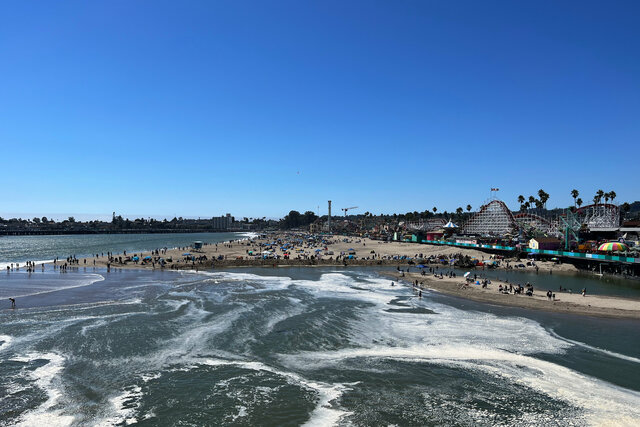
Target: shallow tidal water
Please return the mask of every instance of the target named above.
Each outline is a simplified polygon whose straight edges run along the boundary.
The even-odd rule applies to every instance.
[[[420,299],[409,286],[391,284],[374,269],[308,268],[280,268],[198,272],[111,271],[87,269],[69,272],[12,273],[0,278],[0,293],[23,291],[16,309],[0,308],[0,425],[243,425],[252,426],[321,425],[598,425],[609,422],[618,425],[640,424],[640,324],[636,321],[579,317],[484,305],[425,291]]]

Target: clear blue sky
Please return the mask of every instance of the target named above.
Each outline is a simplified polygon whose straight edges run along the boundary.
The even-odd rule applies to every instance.
[[[8,2],[0,3],[0,180],[4,192],[0,212],[110,214],[113,210],[124,214],[154,216],[211,216],[229,212],[237,216],[282,216],[291,209],[326,212],[326,200],[334,200],[334,207],[360,206],[359,212],[388,213],[430,209],[451,210],[469,203],[476,207],[488,197],[490,187],[500,187],[500,196],[515,208],[518,194],[535,194],[540,187],[550,193],[549,207],[570,205],[570,189],[578,188],[587,202],[598,188],[617,191],[619,201],[640,199],[638,165],[640,146],[640,1],[599,1],[201,1],[128,1]]]

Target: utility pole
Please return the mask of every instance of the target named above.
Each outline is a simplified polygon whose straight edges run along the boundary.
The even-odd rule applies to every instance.
[[[329,200],[328,203],[328,223],[327,221],[328,229],[329,233],[331,230],[331,200]]]

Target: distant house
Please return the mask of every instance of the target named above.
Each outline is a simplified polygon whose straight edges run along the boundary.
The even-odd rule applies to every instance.
[[[529,242],[529,248],[537,250],[555,250],[559,249],[561,245],[561,241],[559,239],[551,237],[538,237],[532,238]]]

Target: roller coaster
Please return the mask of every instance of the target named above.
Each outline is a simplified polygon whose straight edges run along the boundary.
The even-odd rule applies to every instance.
[[[487,202],[460,227],[461,234],[488,236],[496,236],[513,235],[521,232],[525,232],[537,235],[553,236],[567,240],[577,240],[578,231],[611,231],[617,229],[620,225],[620,208],[613,204],[594,204],[581,207],[574,211],[568,209],[558,213],[551,213],[547,211],[522,212],[512,213],[503,201],[495,199]]]

